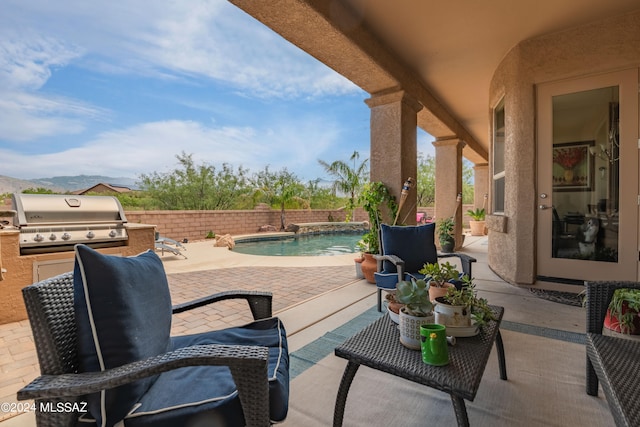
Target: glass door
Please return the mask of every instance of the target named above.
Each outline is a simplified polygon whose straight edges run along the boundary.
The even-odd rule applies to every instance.
[[[537,267],[539,280],[559,279],[580,282],[584,280],[636,280],[638,264],[638,120],[637,69],[580,79],[546,84],[538,87],[538,122]]]

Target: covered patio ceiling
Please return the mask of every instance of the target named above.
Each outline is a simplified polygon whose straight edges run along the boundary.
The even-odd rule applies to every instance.
[[[341,74],[372,95],[402,89],[414,95],[425,108],[418,114],[418,125],[436,138],[457,137],[467,142],[463,155],[474,163],[487,163],[489,147],[489,87],[494,71],[506,54],[521,41],[640,9],[639,0],[520,0],[516,2],[508,0],[467,0],[445,1],[407,0],[274,0],[267,2],[251,0],[229,0],[288,40]]]

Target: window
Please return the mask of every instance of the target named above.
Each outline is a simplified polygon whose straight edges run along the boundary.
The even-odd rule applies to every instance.
[[[505,195],[505,163],[504,159],[505,131],[505,120],[504,97],[494,109],[493,120],[493,173],[492,177],[493,183],[493,213],[504,213]]]

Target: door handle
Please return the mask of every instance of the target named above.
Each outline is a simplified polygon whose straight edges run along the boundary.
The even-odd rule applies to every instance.
[[[549,206],[542,204],[541,204],[537,207],[541,210],[544,210],[549,209]]]

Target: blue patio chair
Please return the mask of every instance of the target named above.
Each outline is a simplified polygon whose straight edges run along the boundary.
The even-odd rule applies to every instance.
[[[435,244],[435,222],[423,225],[411,226],[392,226],[381,223],[380,230],[380,255],[376,255],[378,266],[375,278],[377,288],[377,305],[378,311],[382,311],[382,291],[394,291],[398,281],[425,278],[418,271],[427,263],[436,263],[440,258],[455,257],[460,259],[463,274],[472,277],[472,264],[476,259],[468,255],[460,253],[447,253],[439,254]]]
[[[167,279],[160,258],[151,250],[134,257],[121,257],[104,255],[84,245],[77,245],[74,271],[39,282],[22,289],[32,329],[42,375],[18,392],[18,400],[35,399],[37,426],[150,426],[159,427],[196,425],[219,426],[267,426],[285,419],[288,409],[289,383],[289,360],[285,330],[280,320],[272,316],[272,297],[270,293],[250,291],[229,291],[172,307]],[[231,298],[241,298],[247,300],[255,321],[243,326],[181,336],[170,336],[172,314]]]

